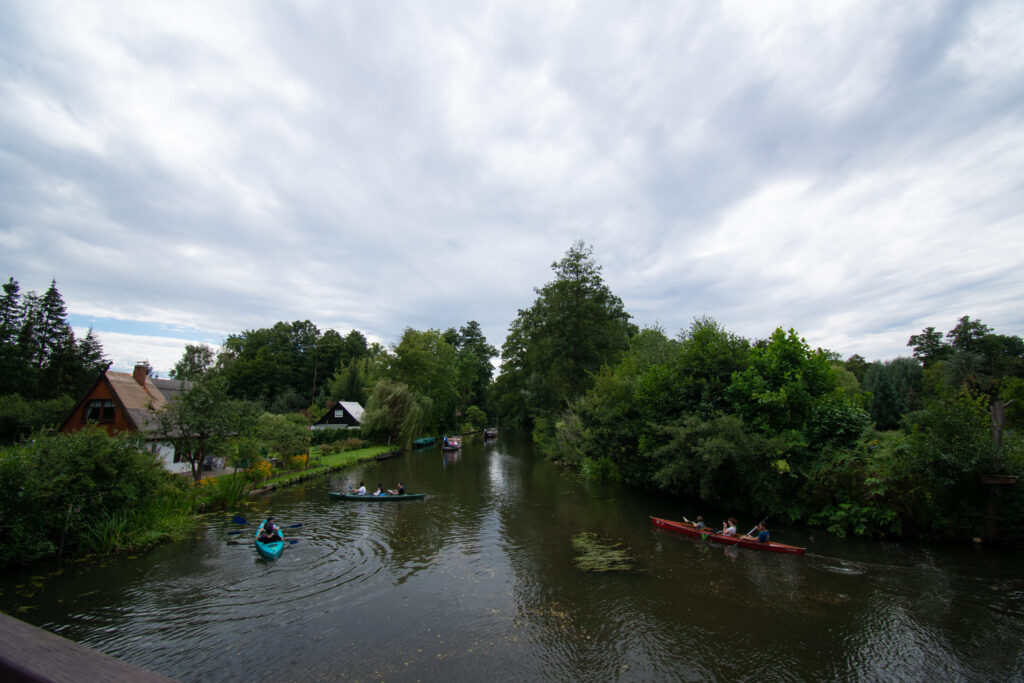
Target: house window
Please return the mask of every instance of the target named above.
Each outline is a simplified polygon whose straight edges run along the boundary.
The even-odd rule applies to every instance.
[[[113,400],[105,399],[93,399],[88,402],[83,412],[83,422],[93,422],[107,424],[114,422],[115,414],[115,404]]]
[[[344,409],[336,409],[334,412],[334,417],[337,418],[344,418],[345,414]]]

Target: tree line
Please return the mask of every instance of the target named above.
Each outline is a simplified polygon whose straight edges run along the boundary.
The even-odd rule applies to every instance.
[[[0,443],[12,442],[44,427],[52,426],[64,418],[73,406],[80,393],[91,384],[107,364],[102,348],[90,328],[83,338],[77,338],[67,320],[66,306],[54,280],[42,295],[34,291],[22,292],[19,283],[11,277],[3,286],[3,294],[0,298]]]
[[[502,371],[492,387],[504,424],[517,423],[532,430],[534,440],[545,454],[595,477],[622,480],[636,487],[666,491],[727,509],[821,526],[837,534],[891,534],[950,538],[997,537],[1019,544],[1024,542],[1024,499],[1020,487],[988,484],[994,474],[1024,475],[1024,342],[1017,336],[998,334],[980,321],[964,315],[946,335],[931,327],[909,338],[912,355],[879,363],[810,346],[793,330],[775,329],[766,339],[750,340],[728,331],[711,317],[700,317],[673,339],[658,328],[638,330],[603,280],[590,248],[578,241],[553,268],[555,279],[537,291],[534,305],[518,312],[502,350]]]
[[[238,432],[239,420],[259,423],[265,435],[297,432],[339,399],[364,404],[364,434],[387,444],[406,445],[418,435],[478,428],[490,423],[530,430],[541,452],[596,478],[619,479],[637,487],[667,491],[729,509],[821,526],[837,534],[885,534],[963,538],[986,536],[1024,543],[1024,498],[1019,487],[982,483],[989,474],[1021,475],[1024,452],[1020,429],[1024,414],[1024,344],[1019,336],[1001,334],[965,315],[946,334],[931,326],[908,338],[909,355],[883,362],[811,347],[793,330],[776,329],[764,339],[746,339],[704,316],[671,338],[659,327],[640,329],[602,277],[591,247],[577,241],[553,267],[554,279],[536,290],[532,305],[518,311],[502,344],[498,377],[491,361],[500,356],[473,320],[458,329],[407,329],[391,348],[369,343],[361,332],[321,331],[307,319],[229,335],[220,349],[190,344],[170,374],[195,386],[194,413],[175,416],[197,432],[210,427],[194,420],[220,420],[213,430]],[[3,380],[0,413],[6,439],[46,422],[41,410],[30,420],[10,418],[13,402],[43,401],[83,391],[106,363],[93,334],[75,341],[54,282],[44,296],[19,296],[12,278],[4,288],[0,365]]]

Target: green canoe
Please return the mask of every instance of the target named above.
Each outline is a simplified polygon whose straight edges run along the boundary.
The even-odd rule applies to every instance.
[[[425,493],[405,494],[391,494],[380,496],[376,496],[369,494],[363,495],[340,492],[329,492],[330,498],[336,500],[382,502],[424,499]]]

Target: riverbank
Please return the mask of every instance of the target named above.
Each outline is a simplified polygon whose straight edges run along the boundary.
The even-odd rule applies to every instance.
[[[310,455],[308,468],[302,470],[286,471],[277,476],[270,478],[261,486],[249,492],[249,496],[256,496],[271,492],[281,488],[347,468],[358,463],[375,459],[380,454],[394,449],[390,446],[380,445],[355,450],[324,454],[316,448]]]

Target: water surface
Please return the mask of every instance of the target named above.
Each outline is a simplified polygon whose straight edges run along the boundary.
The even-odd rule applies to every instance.
[[[297,680],[694,680],[1024,680],[1024,580],[1021,555],[987,550],[832,538],[817,530],[771,525],[774,539],[808,548],[803,558],[723,546],[654,528],[648,517],[722,519],[728,513],[615,485],[594,484],[533,457],[529,441],[505,435],[495,442],[469,437],[462,452],[448,457],[433,447],[257,498],[242,514],[252,521],[273,513],[282,524],[303,523],[286,535],[297,540],[276,563],[259,559],[251,545],[229,545],[232,513],[216,514],[189,539],[142,555],[79,563],[48,579],[43,572],[0,576],[0,609],[86,645],[182,681]],[[361,481],[389,486],[402,479],[410,492],[427,492],[427,500],[385,503],[331,501],[327,493]],[[625,554],[630,571],[586,572],[576,566],[579,539]]]

